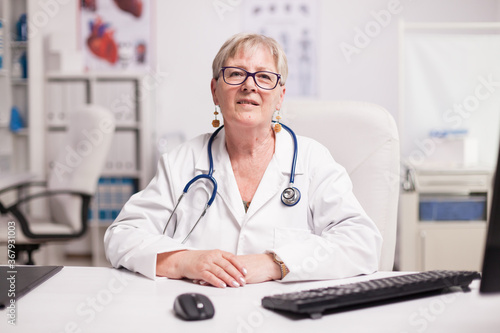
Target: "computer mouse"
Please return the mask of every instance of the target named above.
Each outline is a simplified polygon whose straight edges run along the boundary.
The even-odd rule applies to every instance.
[[[185,320],[198,320],[209,319],[213,317],[215,312],[213,304],[207,296],[197,293],[185,293],[177,296],[174,302],[174,311],[177,316]]]

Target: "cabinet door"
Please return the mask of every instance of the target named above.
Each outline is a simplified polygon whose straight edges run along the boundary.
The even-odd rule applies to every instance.
[[[95,95],[93,103],[104,106],[114,113],[117,126],[134,126],[138,120],[137,113],[138,113],[137,106],[137,90],[136,81],[132,80],[105,80],[96,82],[94,92]]]
[[[130,176],[137,175],[139,171],[138,164],[138,153],[139,155],[137,132],[130,130],[119,130],[115,132],[111,145],[110,153],[108,154],[105,165],[103,170],[103,174],[107,175]]]
[[[88,103],[87,100],[87,89],[86,82],[82,80],[78,81],[52,81],[47,84],[47,96],[46,119],[47,126],[66,126],[69,113]]]
[[[431,229],[422,228],[420,233],[421,239],[422,266],[423,270],[443,269],[458,270],[473,270],[480,271],[481,269],[486,233],[485,225],[473,228],[453,228]]]

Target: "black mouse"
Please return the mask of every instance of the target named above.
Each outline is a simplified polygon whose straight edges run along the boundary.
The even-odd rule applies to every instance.
[[[176,297],[174,304],[174,311],[176,315],[185,320],[198,320],[209,319],[213,317],[215,312],[214,308],[212,303],[208,297],[204,295],[196,293],[186,293],[180,295]]]

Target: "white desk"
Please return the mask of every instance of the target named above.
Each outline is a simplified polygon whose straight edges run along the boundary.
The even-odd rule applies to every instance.
[[[278,292],[284,292],[369,279],[398,273],[377,273],[373,275],[342,280],[289,284],[273,282],[251,285],[236,289],[232,288],[220,289],[195,285],[190,282],[164,279],[153,281],[138,275],[109,268],[64,267],[63,270],[17,302],[17,326],[8,325],[5,310],[1,311],[0,322],[0,332],[180,332],[184,333],[225,332],[304,332],[308,333],[325,332],[365,332],[404,333],[423,332],[456,333],[465,332],[498,333],[500,329],[500,295],[486,296],[478,294],[479,280],[471,284],[472,291],[467,293],[459,292],[358,310],[327,315],[317,320],[307,318],[292,319],[262,308],[260,304],[262,296]],[[175,317],[172,308],[175,297],[182,292],[199,292],[207,295],[213,301],[216,311],[214,319],[195,322],[185,322]]]

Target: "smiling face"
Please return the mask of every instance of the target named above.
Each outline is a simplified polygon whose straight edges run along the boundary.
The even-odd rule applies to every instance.
[[[214,103],[220,106],[221,112],[224,119],[224,123],[226,127],[238,127],[242,129],[259,127],[264,128],[270,128],[273,112],[280,109],[283,99],[285,91],[285,87],[278,84],[276,88],[272,90],[267,90],[259,88],[255,83],[254,79],[249,77],[240,85],[230,85],[225,83],[221,72],[218,79],[212,79],[211,86],[212,94]],[[275,61],[269,49],[262,45],[251,51],[241,48],[236,52],[235,56],[228,59],[223,66],[232,66],[242,68],[249,72],[264,71],[269,71],[277,73]]]

